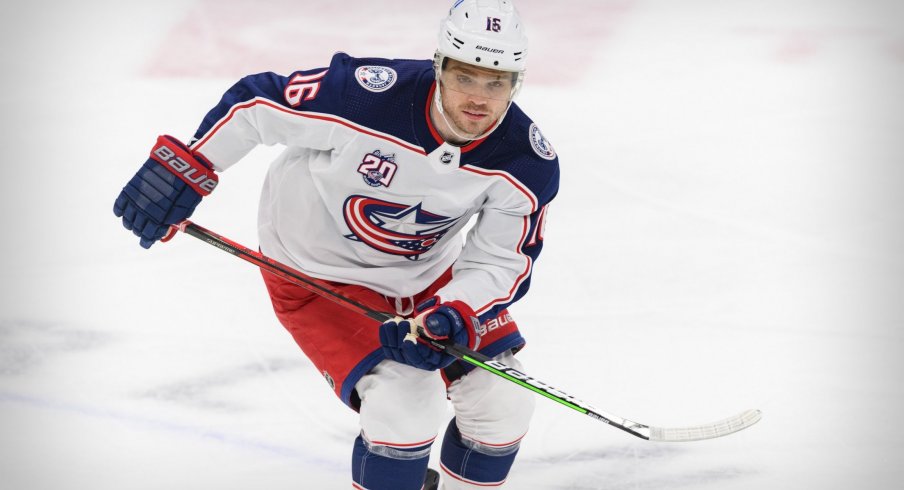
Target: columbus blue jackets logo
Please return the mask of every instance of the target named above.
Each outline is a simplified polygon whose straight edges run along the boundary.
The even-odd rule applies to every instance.
[[[396,72],[392,68],[380,66],[361,66],[355,72],[355,78],[362,87],[373,92],[381,92],[387,90],[393,86],[398,77]]]
[[[543,158],[548,160],[552,160],[556,158],[556,152],[551,144],[542,134],[536,124],[531,124],[529,131],[529,136],[531,144],[536,153]]]
[[[417,260],[419,256],[431,250],[460,219],[447,217],[425,211],[421,208],[422,204],[408,205],[395,203],[358,195],[353,195],[346,200],[344,206],[344,218],[351,232],[346,238],[362,242],[375,249],[388,254],[402,256],[410,260]]]

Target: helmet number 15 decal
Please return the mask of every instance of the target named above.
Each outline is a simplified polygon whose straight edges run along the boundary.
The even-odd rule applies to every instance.
[[[286,100],[292,107],[296,107],[304,101],[313,100],[317,95],[320,89],[322,78],[326,75],[328,70],[323,70],[321,72],[309,75],[297,74],[290,80],[285,89],[284,95]]]
[[[501,30],[501,20],[498,18],[487,17],[486,28],[487,31],[498,32]]]

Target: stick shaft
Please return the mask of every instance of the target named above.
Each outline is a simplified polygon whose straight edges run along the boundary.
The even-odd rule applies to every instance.
[[[192,222],[187,220],[176,226],[180,231],[255,265],[264,270],[274,274],[359,313],[381,323],[391,319],[395,315],[374,310],[347,297],[326,281],[308,276],[290,267]],[[581,413],[614,426],[636,436],[648,439],[649,435],[618,422],[619,418],[605,415],[594,409],[590,405],[547,384],[464,346],[447,341],[438,341],[422,336],[429,343],[458,359],[523,387]]]
[[[394,317],[390,314],[374,310],[344,295],[336,288],[328,282],[308,276],[290,267],[201,226],[186,220],[178,225],[179,230],[204,242],[253,264],[266,271],[274,274],[324,297],[381,323]]]
[[[759,411],[748,411],[715,424],[677,429],[671,429],[652,427],[603,412],[584,402],[535,378],[519,371],[476,351],[450,341],[438,341],[422,335],[423,339],[435,347],[462,361],[484,370],[583,414],[643,439],[665,441],[687,441],[720,437],[748,427],[760,419]],[[375,310],[348,297],[330,283],[307,275],[190,221],[186,220],[175,226],[178,230],[253,264],[266,271],[274,274],[380,323],[393,319],[395,315]]]

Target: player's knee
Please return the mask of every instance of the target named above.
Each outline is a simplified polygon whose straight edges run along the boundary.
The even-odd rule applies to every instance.
[[[391,361],[384,361],[371,372],[360,380],[356,386],[361,399],[360,420],[362,435],[369,444],[375,445],[403,447],[429,444],[436,438],[438,429],[446,415],[446,404],[445,387],[440,377],[436,373],[417,369]]]
[[[520,440],[528,430],[535,406],[535,396],[528,390],[520,389],[515,393],[501,394],[497,397],[489,397],[483,405],[486,411],[481,414],[467,413],[456,416],[458,426],[463,437],[495,446],[512,444]],[[500,392],[506,391],[500,388]]]
[[[457,425],[463,438],[469,439],[490,445],[505,445],[515,443],[526,434],[534,411],[536,398],[533,392],[499,377],[483,371],[475,371],[466,376],[470,380],[462,379],[463,384],[453,399],[455,403]],[[503,363],[518,370],[522,369],[521,364],[511,355],[499,357]]]

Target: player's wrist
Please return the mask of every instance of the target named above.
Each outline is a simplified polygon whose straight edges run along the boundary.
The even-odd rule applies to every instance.
[[[160,135],[150,153],[150,158],[160,164],[168,171],[181,179],[202,197],[209,195],[216,187],[218,183],[218,177],[214,171],[212,165],[199,155],[192,152],[190,148],[174,137],[167,135]]]

